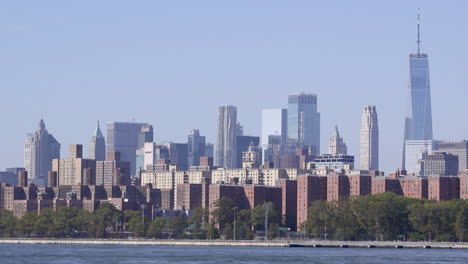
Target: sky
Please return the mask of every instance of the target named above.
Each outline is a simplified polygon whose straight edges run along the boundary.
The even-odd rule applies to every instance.
[[[126,121],[148,122],[155,127],[155,141],[186,142],[188,132],[195,127],[211,142],[216,143],[216,112],[218,106],[230,104],[238,106],[238,119],[244,126],[244,134],[261,136],[261,110],[269,108],[287,108],[287,94],[299,92],[317,93],[321,121],[321,151],[327,154],[329,138],[336,123],[351,153],[359,165],[359,132],[362,107],[367,104],[376,105],[379,119],[380,141],[380,169],[388,173],[401,167],[403,129],[408,93],[408,55],[416,50],[416,9],[421,8],[421,35],[423,51],[429,54],[434,138],[446,140],[468,139],[468,128],[466,99],[468,95],[468,15],[468,1],[271,1],[215,1],[85,1],[29,1],[5,0],[0,2],[0,168],[23,166],[23,152],[26,135],[35,131],[42,115],[48,130],[62,145],[62,157],[68,157],[68,144],[83,144],[86,150],[97,122]]]

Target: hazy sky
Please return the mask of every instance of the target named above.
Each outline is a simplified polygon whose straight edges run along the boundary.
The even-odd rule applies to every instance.
[[[261,109],[287,107],[287,93],[302,92],[318,93],[321,116],[321,152],[328,153],[328,140],[336,123],[358,165],[361,109],[366,104],[375,104],[379,115],[380,137],[380,165],[387,172],[401,166],[403,127],[408,91],[408,55],[416,49],[416,13],[419,6],[422,13],[422,45],[430,60],[433,125],[435,139],[468,139],[468,128],[466,99],[468,95],[468,1],[283,1],[68,1],[0,1],[0,87],[1,91],[0,116],[1,129],[0,146],[0,169],[23,165],[23,148],[26,134],[35,130],[42,114],[47,128],[62,145],[62,157],[68,156],[68,144],[83,143],[86,149],[97,120],[102,122],[134,120],[154,124],[156,141],[185,141],[190,128],[198,128],[211,142],[215,142],[216,110],[219,105],[232,104],[238,106],[238,118],[248,135],[261,135]]]

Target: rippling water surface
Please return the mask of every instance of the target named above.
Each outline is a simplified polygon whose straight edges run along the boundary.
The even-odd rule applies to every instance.
[[[345,248],[258,248],[252,247],[248,248],[230,247],[165,247],[159,246],[155,247],[147,246],[89,246],[67,245],[0,245],[0,263],[7,263],[99,263],[110,263],[114,264],[121,263],[136,263],[140,264],[151,263],[285,263],[289,264],[296,263],[328,263],[332,264],[351,263],[357,263],[361,264],[372,263],[456,263],[464,264],[468,263],[468,250],[422,249],[379,249],[373,248],[367,249]]]

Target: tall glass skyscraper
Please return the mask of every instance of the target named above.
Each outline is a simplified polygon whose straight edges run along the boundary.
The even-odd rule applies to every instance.
[[[288,112],[287,110],[288,118],[287,122],[288,132],[288,140],[290,145],[296,145],[296,147],[305,148],[311,148],[314,155],[320,155],[320,113],[317,112],[317,95],[305,93],[301,93],[299,94],[290,94],[288,98]]]
[[[404,139],[405,141],[404,145],[405,146],[407,140],[433,140],[432,127],[431,98],[430,93],[429,64],[428,55],[421,52],[419,13],[418,13],[417,36],[417,53],[410,54],[409,59],[410,72],[409,89],[409,95],[408,112],[405,121]],[[406,152],[404,146],[403,156],[403,167],[405,164]]]
[[[108,152],[120,152],[121,160],[130,162],[131,175],[135,175],[136,171],[136,150],[144,147],[144,140],[141,140],[142,137],[152,140],[152,126],[146,123],[122,122],[108,122],[107,125],[107,146],[106,148]],[[151,136],[145,136],[143,135],[150,132]]]

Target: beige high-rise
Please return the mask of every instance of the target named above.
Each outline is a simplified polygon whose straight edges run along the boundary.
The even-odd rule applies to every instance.
[[[378,120],[376,107],[372,105],[368,105],[363,108],[362,114],[360,134],[360,170],[378,170],[379,152],[379,143]]]

